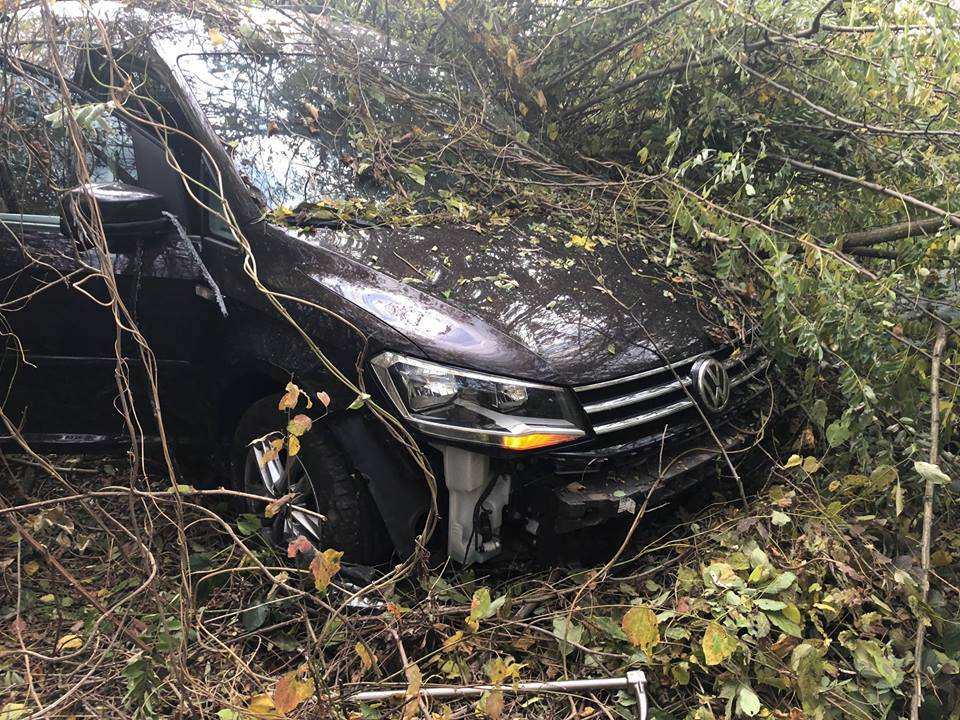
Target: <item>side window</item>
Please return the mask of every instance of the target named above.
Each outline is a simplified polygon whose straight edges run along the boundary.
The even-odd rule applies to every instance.
[[[60,212],[59,195],[76,184],[76,164],[70,143],[59,119],[63,107],[57,95],[35,80],[5,74],[2,78],[2,105],[0,109],[0,213],[7,216],[34,215],[56,219]],[[84,154],[92,182],[100,183],[118,181],[137,185],[138,175],[131,131],[123,121],[111,114],[105,105],[84,103],[84,98],[75,97],[73,101],[84,136]]]

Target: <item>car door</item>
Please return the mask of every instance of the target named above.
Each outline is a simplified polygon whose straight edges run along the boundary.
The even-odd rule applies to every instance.
[[[109,444],[125,439],[126,425],[121,411],[117,354],[125,359],[120,382],[133,385],[138,421],[146,434],[155,435],[154,404],[140,350],[131,332],[118,333],[108,286],[110,277],[155,357],[161,390],[175,390],[174,397],[192,393],[191,354],[206,308],[197,303],[196,286],[203,278],[191,240],[174,229],[164,238],[109,247],[112,270],[108,278],[94,250],[80,247],[60,230],[59,193],[75,184],[75,165],[65,136],[55,128],[58,99],[39,78],[5,75],[1,117],[6,118],[0,131],[0,316],[3,322],[4,352],[0,372],[6,416],[34,443]],[[122,182],[160,191],[174,214],[183,213],[182,188],[165,161],[162,147],[117,114],[103,113],[84,125],[86,162],[92,182]],[[82,107],[86,98],[73,98]]]

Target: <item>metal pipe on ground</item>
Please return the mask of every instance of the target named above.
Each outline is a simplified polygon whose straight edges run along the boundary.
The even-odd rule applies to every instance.
[[[647,720],[648,702],[646,691],[646,679],[643,671],[630,671],[623,677],[541,682],[521,682],[514,685],[433,686],[420,688],[420,695],[435,698],[456,698],[481,696],[484,692],[499,689],[506,693],[525,694],[533,694],[555,692],[574,692],[592,690],[633,690],[637,700],[638,720]],[[388,690],[364,691],[347,696],[345,700],[356,702],[368,702],[403,697],[407,694],[405,687]]]

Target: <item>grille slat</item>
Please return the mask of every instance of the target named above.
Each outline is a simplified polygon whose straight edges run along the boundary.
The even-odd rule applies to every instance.
[[[601,435],[649,424],[651,434],[659,432],[672,421],[691,420],[695,401],[687,389],[695,383],[690,370],[699,359],[711,356],[721,361],[730,375],[731,390],[755,378],[768,367],[769,361],[760,354],[760,346],[753,345],[736,354],[732,348],[723,348],[713,353],[702,353],[665,366],[622,378],[575,388],[596,434]]]

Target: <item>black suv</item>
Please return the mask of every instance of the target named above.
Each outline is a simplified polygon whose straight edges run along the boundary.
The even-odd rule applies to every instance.
[[[520,219],[492,229],[452,225],[397,228],[314,217],[310,229],[292,228],[281,219],[314,198],[376,197],[381,190],[358,163],[335,99],[345,92],[342,80],[284,16],[264,11],[258,21],[287,28],[281,50],[251,50],[248,31],[235,41],[223,28],[214,34],[197,19],[113,9],[108,25],[120,38],[109,47],[91,42],[86,19],[56,6],[65,44],[59,48],[84,133],[90,185],[75,190],[78,162],[63,133],[63,94],[48,72],[50,45],[25,38],[0,65],[2,88],[0,174],[0,254],[6,344],[4,413],[33,448],[91,449],[130,441],[118,399],[116,350],[127,360],[124,377],[144,406],[132,408],[147,442],[159,438],[145,367],[129,333],[120,333],[106,299],[104,272],[111,272],[127,308],[155,355],[162,418],[178,458],[194,448],[220,448],[238,489],[277,498],[293,493],[327,517],[285,506],[267,521],[279,543],[305,534],[313,544],[338,547],[354,562],[371,563],[413,549],[434,495],[403,443],[404,432],[415,439],[438,479],[437,497],[449,555],[459,562],[483,561],[499,553],[505,523],[544,545],[564,533],[632,514],[654,484],[666,499],[710,473],[722,448],[741,447],[754,431],[760,394],[769,393],[764,356],[748,342],[715,339],[707,300],[691,298],[629,242],[558,242],[543,219]],[[99,203],[112,267],[105,268],[81,231],[91,196]],[[295,412],[316,419],[294,458],[271,442]],[[434,72],[421,59],[378,53],[380,64],[401,63],[407,80]],[[117,70],[151,102],[118,101]],[[347,390],[311,348],[308,338],[362,390]],[[382,422],[367,406],[373,401],[397,416],[400,427]],[[448,180],[425,171],[414,182],[443,189]],[[269,302],[262,288],[272,291],[305,336]],[[347,29],[353,42],[377,45],[377,37]],[[282,399],[288,382],[304,391]]]

